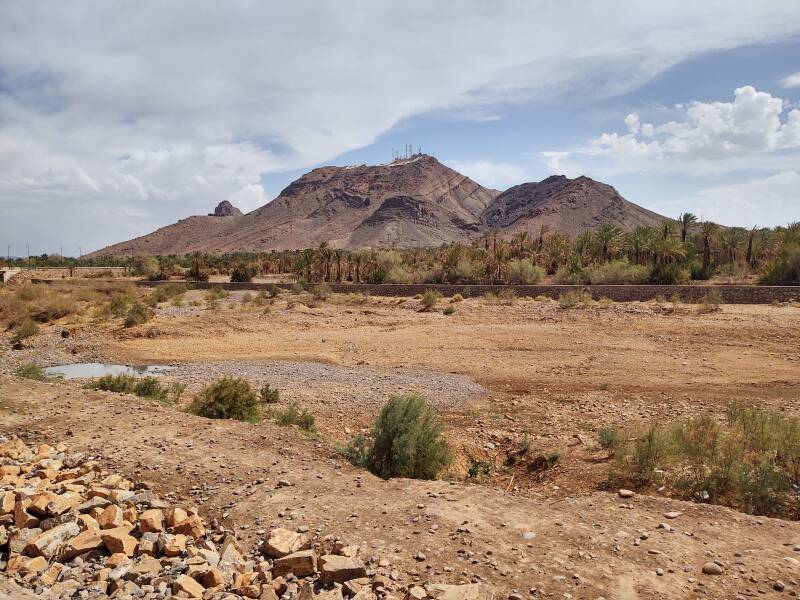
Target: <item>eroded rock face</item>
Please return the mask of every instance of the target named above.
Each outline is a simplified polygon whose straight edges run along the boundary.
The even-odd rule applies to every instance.
[[[223,200],[215,207],[214,213],[210,213],[209,216],[225,217],[228,216],[240,216],[244,214],[228,200]]]

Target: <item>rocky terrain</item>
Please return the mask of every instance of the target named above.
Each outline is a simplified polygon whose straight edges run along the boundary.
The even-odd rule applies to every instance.
[[[214,252],[241,250],[259,251],[314,247],[324,242],[335,248],[436,246],[450,242],[467,242],[495,230],[509,233],[525,230],[537,233],[541,225],[572,234],[607,223],[626,229],[659,223],[664,218],[627,201],[611,186],[582,177],[572,180],[557,175],[538,183],[526,183],[502,193],[485,188],[430,156],[422,154],[385,165],[318,168],[304,175],[284,189],[277,198],[253,212],[243,215],[227,201],[220,204],[213,215],[191,217],[147,235],[96,251],[91,256],[146,254],[183,254],[195,251]]]
[[[541,226],[574,235],[586,230],[594,229],[603,224],[613,225],[627,231],[639,226],[653,226],[663,221],[664,217],[626,200],[611,186],[582,176],[572,180],[562,175],[550,177],[538,183],[526,183],[510,188],[494,199],[483,215],[483,220],[489,227],[506,232],[537,232]]]
[[[69,454],[65,445],[26,444],[18,438],[0,438],[0,565],[15,584],[51,598],[96,597],[162,599],[167,597],[224,600],[243,598],[270,600],[318,597],[322,600],[375,600],[397,589],[396,577],[383,577],[357,557],[360,548],[306,527],[260,529],[261,543],[245,550],[235,531],[213,519],[209,524],[195,510],[162,499],[145,484],[132,482],[119,474],[105,471],[97,460],[82,453]],[[490,600],[494,594],[488,586],[477,584],[460,586],[429,584],[407,586],[408,599]],[[293,485],[283,478],[276,483],[277,489]],[[6,594],[16,593],[9,584]]]

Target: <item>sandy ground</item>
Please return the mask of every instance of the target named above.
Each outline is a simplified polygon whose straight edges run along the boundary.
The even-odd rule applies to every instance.
[[[40,384],[4,377],[0,381],[1,428],[97,451],[125,473],[197,502],[206,513],[227,515],[247,535],[289,518],[329,532],[344,531],[351,540],[392,558],[403,577],[453,581],[482,578],[507,591],[543,590],[552,597],[595,598],[718,598],[772,594],[772,579],[782,579],[793,592],[800,565],[793,546],[800,541],[798,524],[746,516],[727,509],[640,496],[630,503],[605,490],[606,457],[595,441],[598,428],[721,411],[729,401],[757,402],[800,416],[800,309],[795,306],[724,306],[721,312],[698,315],[696,307],[633,303],[564,310],[554,301],[516,300],[512,305],[471,298],[457,304],[455,315],[420,311],[420,300],[339,295],[315,304],[309,295],[282,294],[268,309],[241,303],[243,293],[234,293],[217,308],[162,306],[152,322],[126,331],[116,322],[93,324],[83,317],[44,330],[29,351],[0,351],[0,373],[28,360],[43,364],[97,359],[134,364],[177,364],[168,378],[186,382],[190,393],[223,373],[245,375],[255,383],[269,381],[281,388],[282,402],[296,400],[315,414],[320,434],[317,440],[274,426],[208,421],[137,399],[81,390],[76,383]],[[333,447],[370,423],[388,395],[407,391],[424,392],[439,405],[457,460],[446,482],[381,481],[342,462]],[[535,454],[560,453],[557,465],[541,474],[503,465],[505,457],[527,437]],[[466,470],[474,459],[494,466],[481,485],[467,482]],[[722,577],[700,575],[701,564],[716,557],[727,565]],[[671,533],[656,527],[674,507],[683,512]],[[287,477],[295,486],[275,490],[275,479]],[[185,301],[202,300],[201,292],[188,292]],[[427,560],[413,560],[422,551]]]
[[[259,425],[206,420],[128,396],[78,390],[64,384],[43,384],[0,377],[0,430],[50,442],[63,439],[72,449],[97,455],[110,467],[138,480],[148,481],[160,492],[197,505],[205,515],[216,516],[237,528],[244,539],[252,544],[263,530],[279,524],[290,527],[306,525],[321,535],[333,534],[362,547],[362,555],[385,558],[398,581],[486,581],[498,587],[501,598],[514,589],[529,597],[630,599],[635,598],[732,598],[737,594],[771,596],[774,580],[781,580],[794,592],[800,556],[794,549],[800,541],[800,524],[747,516],[723,508],[640,496],[624,501],[613,493],[595,492],[550,499],[529,498],[479,485],[445,481],[425,482],[406,480],[382,481],[343,462],[327,445],[267,422]],[[701,575],[702,564],[717,559],[726,567],[721,576]],[[676,510],[683,514],[669,521],[663,514]],[[290,487],[278,487],[278,480],[289,480]],[[657,528],[667,520],[673,531]]]

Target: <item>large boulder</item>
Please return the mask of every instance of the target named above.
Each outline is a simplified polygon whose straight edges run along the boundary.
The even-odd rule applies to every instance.
[[[342,584],[352,579],[366,577],[366,568],[363,562],[359,559],[336,555],[323,555],[320,559],[320,568],[322,572],[323,585],[329,587],[335,583]]]
[[[310,549],[310,537],[305,534],[293,532],[282,528],[276,528],[269,532],[263,544],[264,553],[271,558],[279,558],[302,550]]]
[[[297,577],[304,577],[312,575],[317,572],[317,558],[314,550],[305,550],[296,552],[275,560],[273,564],[273,572],[276,577],[285,575],[292,573]]]

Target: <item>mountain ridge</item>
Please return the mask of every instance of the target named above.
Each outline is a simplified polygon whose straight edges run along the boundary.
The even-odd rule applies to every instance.
[[[522,183],[502,192],[484,187],[426,154],[375,166],[319,167],[308,172],[286,186],[275,199],[244,215],[228,201],[222,201],[211,215],[189,217],[145,235],[98,250],[87,256],[151,254],[184,254],[196,251],[207,252],[287,250],[317,246],[323,242],[334,248],[436,246],[451,242],[467,243],[493,230],[512,233],[524,230],[538,230],[541,225],[573,234],[608,222],[627,230],[642,225],[654,225],[666,218],[626,200],[611,186],[584,176],[573,179],[558,174],[537,182]]]

